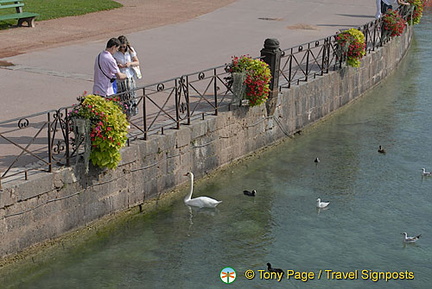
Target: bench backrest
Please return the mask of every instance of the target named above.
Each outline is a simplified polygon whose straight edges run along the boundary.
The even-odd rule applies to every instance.
[[[23,1],[22,0],[16,1],[18,0],[0,0],[0,9],[15,8],[17,13],[22,13],[22,8],[24,5]]]
[[[0,4],[11,3],[20,3],[24,5],[24,0],[0,0]]]

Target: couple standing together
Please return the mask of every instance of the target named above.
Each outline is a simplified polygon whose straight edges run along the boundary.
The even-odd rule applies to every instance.
[[[117,38],[111,38],[107,43],[105,50],[98,54],[95,61],[94,68],[94,79],[93,94],[105,97],[118,93],[121,99],[127,106],[126,112],[128,117],[136,115],[138,110],[137,106],[136,93],[132,89],[136,88],[135,80],[136,78],[141,79],[141,74],[139,70],[139,61],[136,52],[133,47],[131,47],[126,37],[124,36],[120,36]],[[115,87],[112,83],[116,83],[117,91],[115,91]]]
[[[388,9],[396,10],[400,5],[409,6],[411,4],[403,0],[376,0],[377,10],[375,17],[378,19],[378,18],[382,17],[383,13],[384,15]]]

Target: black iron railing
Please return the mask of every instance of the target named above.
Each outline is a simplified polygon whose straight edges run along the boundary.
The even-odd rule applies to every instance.
[[[220,66],[195,73],[184,75],[180,77],[136,89],[139,110],[137,115],[130,120],[131,125],[130,136],[131,141],[139,138],[147,140],[150,134],[163,134],[164,130],[173,128],[179,129],[181,124],[189,125],[192,119],[202,118],[210,114],[217,115],[220,110],[225,110],[230,109],[231,102],[233,95],[226,66]]]
[[[336,70],[341,68],[346,59],[339,57],[337,51],[338,48],[335,39],[336,35],[296,46],[282,51],[283,55],[281,59],[280,76],[279,84],[281,88],[289,88],[293,85],[297,85],[301,83]],[[382,19],[377,19],[358,28],[365,35],[366,53],[370,53],[390,39],[383,37],[382,28]]]
[[[202,119],[209,115],[217,115],[219,111],[230,110],[234,94],[231,87],[227,65],[223,65],[161,82],[140,87],[135,89],[139,112],[130,120],[129,143],[138,139],[146,140],[153,134],[163,134],[166,129],[179,129],[181,125],[188,125],[195,119]],[[67,107],[56,110],[48,111],[10,120],[0,122],[0,186],[7,179],[23,178],[27,179],[30,173],[41,171],[51,172],[54,166],[69,166],[77,162],[82,151],[79,140],[74,140],[75,134],[71,131],[72,126],[67,116],[72,107]],[[280,89],[289,88],[293,85],[321,76],[342,67],[343,59],[338,58],[335,40],[335,35],[283,50],[279,71],[280,76],[279,81]],[[382,36],[382,23],[380,19],[368,23],[359,28],[364,34],[368,53],[383,45],[388,39]]]

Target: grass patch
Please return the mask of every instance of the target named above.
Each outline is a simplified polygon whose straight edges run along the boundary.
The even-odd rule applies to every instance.
[[[35,19],[38,21],[60,18],[70,16],[75,16],[105,10],[109,10],[122,7],[122,4],[111,0],[40,0],[23,0],[24,3],[23,12],[33,12],[41,15]],[[17,24],[17,20],[10,20],[6,21],[0,21],[0,29],[4,29]],[[15,8],[9,8],[7,9],[0,9],[0,15],[15,13]]]

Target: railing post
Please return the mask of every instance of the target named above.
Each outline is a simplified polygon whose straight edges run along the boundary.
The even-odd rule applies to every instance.
[[[189,76],[186,76],[186,88],[184,92],[185,99],[186,103],[187,119],[187,125],[189,125],[191,124],[190,105],[190,100],[189,95],[190,97],[189,90]]]
[[[270,91],[268,99],[266,106],[268,115],[272,115],[276,109],[276,105],[279,91],[279,81],[280,67],[282,52],[279,46],[279,41],[273,38],[265,39],[264,47],[261,51],[261,58],[264,62],[268,64],[271,71],[272,77],[270,83]]]
[[[69,117],[69,113],[68,108],[65,108],[64,127],[65,131],[63,135],[64,135],[65,147],[66,153],[65,151],[66,159],[66,166],[69,167],[70,167],[70,144],[69,140],[70,136],[70,128],[69,124],[70,120]]]
[[[311,44],[309,41],[306,54],[306,61],[305,76],[305,80],[303,81],[308,82],[309,76],[309,71],[310,57],[311,49],[310,44]]]
[[[146,140],[147,140],[147,121],[146,98],[146,91],[145,86],[142,90],[143,92],[142,101],[143,119],[143,128],[144,134],[143,139]]]
[[[289,71],[288,84],[288,88],[291,88],[291,83],[293,79],[293,71],[292,67],[293,63],[293,57],[294,53],[293,48],[290,49],[289,64]]]
[[[218,109],[219,109],[218,105],[218,100],[217,96],[218,96],[217,77],[217,72],[216,68],[214,69],[213,70],[213,89],[214,93],[215,109],[215,114],[217,117],[218,113]]]
[[[180,105],[181,97],[181,92],[182,88],[179,86],[181,86],[183,81],[184,81],[184,76],[180,77],[182,78],[177,78],[173,81],[175,81],[174,86],[175,84],[175,98],[174,96],[175,101],[176,117],[176,129],[179,129],[180,127],[180,112],[179,112],[181,104]]]
[[[325,72],[326,75],[329,71],[330,52],[330,38],[325,38],[323,46],[322,61],[322,63],[321,76],[323,76]]]
[[[370,43],[369,38],[370,38],[369,35],[369,30],[367,25],[363,25],[365,26],[362,26],[362,30],[359,30],[364,34],[365,38],[365,49],[366,53],[369,53],[370,52],[369,47],[369,41]]]
[[[51,133],[52,129],[51,119],[50,112],[47,113],[48,119],[48,127],[47,129],[48,133],[47,138],[48,136],[48,161],[49,163],[48,168],[48,172],[52,172],[52,162],[53,158],[52,153],[52,137]]]

